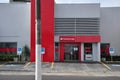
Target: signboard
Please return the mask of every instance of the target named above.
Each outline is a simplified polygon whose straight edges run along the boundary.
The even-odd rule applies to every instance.
[[[17,55],[21,55],[22,53],[22,48],[17,48]]]
[[[60,36],[59,38],[60,42],[75,42],[75,40],[76,38],[72,36]]]
[[[86,54],[85,58],[86,58],[87,61],[91,61],[92,59],[92,54]]]
[[[45,54],[45,48],[41,48],[41,54]]]
[[[110,48],[109,51],[112,56],[115,52],[114,48]]]

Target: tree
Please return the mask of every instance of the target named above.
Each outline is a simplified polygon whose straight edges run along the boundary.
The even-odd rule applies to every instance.
[[[28,61],[30,57],[30,50],[28,46],[26,45],[24,46],[23,47],[23,54],[25,58],[25,61]]]

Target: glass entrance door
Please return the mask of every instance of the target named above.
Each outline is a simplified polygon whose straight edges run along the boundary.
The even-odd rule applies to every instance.
[[[76,44],[65,44],[64,47],[65,51],[64,49],[64,60],[67,61],[75,61],[79,60],[79,46]]]
[[[55,61],[59,61],[59,43],[55,43]]]

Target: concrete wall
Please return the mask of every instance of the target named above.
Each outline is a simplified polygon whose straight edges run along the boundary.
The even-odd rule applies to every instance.
[[[100,57],[101,59],[100,50],[100,43],[93,43],[92,48],[93,46],[93,61],[99,61],[97,62],[101,61]]]
[[[104,43],[110,43],[110,46],[114,48],[115,48],[115,55],[120,55],[120,7],[108,7],[110,8],[106,7],[107,8],[103,7],[101,9],[101,21],[100,28],[101,42]]]
[[[100,16],[100,4],[96,4],[98,3],[94,4],[55,4],[55,13],[54,11],[55,15],[55,18],[99,18]]]
[[[9,4],[0,4],[0,42],[17,42],[17,44],[18,42],[17,47],[23,47],[26,43],[29,47],[30,45],[30,4],[26,3],[28,4],[24,3],[11,3]]]

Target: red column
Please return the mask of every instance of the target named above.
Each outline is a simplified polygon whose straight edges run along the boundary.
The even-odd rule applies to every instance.
[[[54,60],[54,0],[41,0],[41,30],[42,40],[41,38],[42,47],[46,48],[45,49],[45,54],[43,56],[43,62],[53,62]]]
[[[60,61],[64,61],[64,43],[60,43]]]
[[[31,33],[30,46],[30,60],[31,62],[35,62],[35,0],[31,0],[31,32],[29,33]]]

